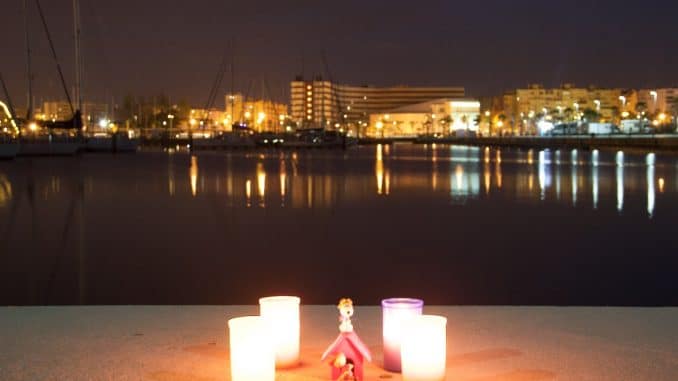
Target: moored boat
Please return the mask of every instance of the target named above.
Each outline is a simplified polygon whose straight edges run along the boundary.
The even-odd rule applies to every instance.
[[[42,135],[32,137],[22,138],[19,142],[17,156],[71,156],[76,154],[81,148],[81,140],[75,137],[65,136]]]
[[[139,146],[139,138],[130,137],[128,134],[122,133],[114,133],[116,134],[98,135],[86,138],[85,149],[88,152],[106,152],[121,153],[125,152],[129,153],[136,152]]]
[[[0,137],[0,160],[4,160],[13,159],[17,154],[19,150],[19,144],[17,140],[9,137],[7,138]]]

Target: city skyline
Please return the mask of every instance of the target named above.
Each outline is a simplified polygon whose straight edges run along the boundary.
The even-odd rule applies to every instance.
[[[583,86],[646,88],[675,86],[678,82],[678,52],[669,48],[678,42],[671,17],[678,5],[668,1],[655,1],[640,8],[626,8],[615,2],[605,1],[584,4],[560,2],[538,4],[527,1],[507,5],[499,2],[454,5],[440,0],[414,4],[403,1],[360,3],[352,1],[319,5],[306,1],[283,4],[268,2],[227,5],[205,0],[184,4],[178,1],[155,1],[138,4],[123,0],[82,4],[84,57],[86,74],[85,95],[93,101],[119,100],[124,94],[151,95],[163,93],[199,106],[206,99],[223,55],[231,40],[235,40],[235,90],[245,92],[251,78],[266,79],[276,100],[289,100],[289,83],[299,73],[308,77],[326,73],[321,57],[324,50],[334,82],[350,84],[432,86],[436,85],[465,87],[469,96],[497,95],[507,90],[538,82],[552,88],[563,83],[576,83]],[[19,106],[25,103],[25,50],[21,1],[14,1],[3,8],[2,44],[8,57],[0,68],[6,79],[14,102]],[[30,27],[34,63],[35,97],[43,100],[64,98],[34,4],[29,1]],[[72,18],[70,1],[42,3],[68,85],[73,86]],[[224,94],[231,89],[230,73],[221,84]]]

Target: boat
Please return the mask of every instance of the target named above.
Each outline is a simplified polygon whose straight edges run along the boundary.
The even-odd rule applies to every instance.
[[[18,147],[17,156],[71,156],[77,154],[81,148],[81,140],[76,137],[58,135],[40,134],[42,135],[33,136],[26,138],[21,138]]]
[[[96,134],[86,138],[84,147],[86,152],[102,152],[125,153],[130,153],[137,152],[139,145],[139,139],[130,136],[129,134],[119,132],[117,133]]]
[[[255,140],[252,138],[253,134],[249,128],[233,124],[233,131],[220,133],[213,137],[200,139],[194,136],[191,140],[192,142],[192,148],[196,150],[210,150],[227,149],[254,148],[256,145]]]
[[[72,101],[51,37],[40,2],[36,1],[37,9],[42,20],[42,24],[50,46],[61,84],[72,113],[72,118],[64,120],[38,120],[33,117],[33,95],[31,58],[31,41],[29,36],[28,19],[28,11],[24,1],[24,7],[27,75],[27,113],[26,118],[19,122],[19,156],[52,156],[75,155],[85,146],[82,134],[83,129],[82,112],[82,78],[80,48],[80,32],[79,5],[78,1],[74,0],[74,13],[75,33],[74,37],[76,58],[75,67],[75,105]]]
[[[348,136],[342,132],[334,130],[327,130],[320,128],[314,128],[312,129],[306,129],[298,131],[296,134],[286,137],[284,141],[281,143],[281,147],[286,148],[317,148],[340,149],[346,149],[357,144],[357,139]]]
[[[19,142],[12,137],[0,137],[0,160],[7,160],[12,159],[16,156],[19,151]]]

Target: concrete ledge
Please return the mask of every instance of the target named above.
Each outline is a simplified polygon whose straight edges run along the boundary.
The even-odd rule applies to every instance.
[[[257,313],[257,306],[174,307],[170,306],[144,307],[113,306],[109,307],[0,307],[0,380],[109,380],[208,381],[229,379],[228,348],[226,321],[232,317]],[[558,308],[524,307],[425,307],[425,312],[448,316],[448,380],[466,381],[613,380],[678,380],[678,308]],[[328,369],[319,360],[321,353],[337,334],[337,312],[334,306],[302,306],[302,367],[278,373],[278,380],[328,380]],[[377,363],[367,366],[367,380],[391,379],[400,381],[400,376],[383,371],[379,366],[381,359],[381,313],[379,307],[357,307],[354,323],[357,331],[373,352]]]

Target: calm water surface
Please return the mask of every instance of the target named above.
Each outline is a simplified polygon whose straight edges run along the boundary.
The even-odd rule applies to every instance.
[[[85,155],[73,158],[39,158],[0,162],[0,305],[99,304],[254,304],[260,295],[298,293],[306,303],[334,303],[340,296],[350,296],[359,304],[374,304],[387,296],[420,296],[429,304],[678,305],[678,157],[672,155],[606,151],[538,151],[442,146],[399,145],[362,147],[345,152],[331,151],[202,153],[192,156],[184,152],[144,152],[133,155]]]

